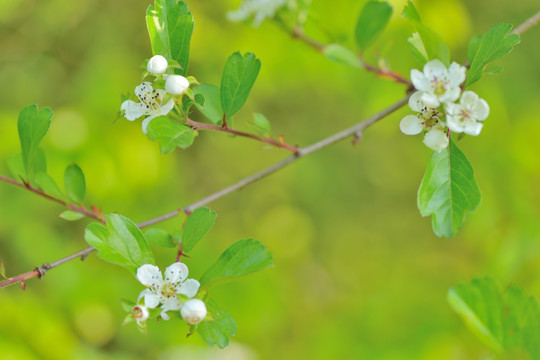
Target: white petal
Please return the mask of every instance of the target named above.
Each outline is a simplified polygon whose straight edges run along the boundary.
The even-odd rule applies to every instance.
[[[184,76],[178,75],[171,75],[166,79],[165,88],[166,92],[172,95],[180,95],[184,93],[189,87],[189,82]]]
[[[416,112],[420,112],[424,106],[425,105],[421,102],[421,98],[423,94],[421,91],[416,91],[418,92],[413,93],[409,99],[409,106],[412,110]]]
[[[164,320],[170,320],[170,318],[168,314],[164,311],[163,310],[160,314],[160,315],[163,319]]]
[[[461,87],[452,87],[454,88],[449,88],[439,99],[440,102],[447,103],[451,103],[456,101],[459,97],[461,91]]]
[[[428,132],[425,136],[423,141],[425,145],[438,152],[440,152],[448,146],[449,142],[448,138],[445,132],[438,128],[434,128]]]
[[[135,88],[135,94],[138,98],[139,97],[145,94],[150,93],[153,91],[153,88],[150,82],[143,82]]]
[[[460,65],[453,61],[449,68],[449,72],[448,76],[449,80],[449,86],[452,87],[457,87],[462,83],[465,81],[466,75],[466,69],[465,67]]]
[[[163,303],[162,307],[163,311],[175,310],[179,310],[182,306],[182,302],[175,296],[173,297],[167,298]]]
[[[418,116],[414,115],[407,115],[401,120],[400,125],[400,129],[404,134],[409,135],[415,135],[421,133],[424,128],[421,121]]]
[[[477,94],[472,91],[464,91],[461,97],[460,102],[460,103],[469,107],[471,109],[479,98]]]
[[[453,132],[460,133],[464,132],[465,127],[463,123],[460,121],[461,119],[459,115],[454,116],[452,115],[447,115],[447,125],[449,129]]]
[[[199,281],[198,281],[194,279],[186,279],[180,286],[177,290],[177,294],[182,294],[188,296],[189,298],[193,298],[197,293],[199,289],[200,285]]]
[[[191,299],[186,302],[182,307],[180,311],[182,317],[188,324],[193,325],[197,324],[203,320],[207,314],[207,310],[204,302],[198,299]]]
[[[149,264],[145,264],[138,268],[136,276],[139,281],[144,285],[148,287],[157,288],[162,282],[162,277],[161,272],[157,266]]]
[[[422,95],[421,101],[427,106],[434,108],[435,108],[439,107],[440,103],[438,98],[437,97],[437,96],[432,93],[430,93],[424,92]]]
[[[168,64],[167,60],[161,55],[156,55],[149,59],[147,66],[147,71],[155,74],[159,74],[163,73],[167,70]]]
[[[183,281],[187,278],[189,272],[187,267],[185,264],[178,262],[175,263],[166,268],[165,273],[165,280],[172,283],[179,283]]]
[[[423,73],[418,70],[412,68],[411,73],[411,80],[415,88],[420,91],[427,91],[430,89],[430,85]]]
[[[425,64],[423,69],[425,76],[429,82],[430,81],[435,80],[435,78],[439,79],[444,78],[446,78],[448,74],[448,71],[446,67],[440,60],[436,59],[434,59]]]
[[[478,120],[482,121],[486,119],[488,116],[490,111],[489,106],[485,100],[481,99],[479,99],[474,105],[472,109],[473,116]]]
[[[168,102],[160,107],[160,112],[159,110],[160,115],[166,115],[171,111],[175,104],[174,99],[171,98]]]
[[[464,133],[475,136],[479,135],[483,126],[483,123],[477,122],[471,122],[465,126]]]
[[[143,291],[139,297],[140,299],[141,295],[144,297],[144,303],[146,307],[150,308],[154,308],[158,306],[160,302],[160,297],[149,289],[145,289],[147,290],[143,290]]]
[[[122,111],[125,111],[125,118],[131,121],[133,121],[138,118],[144,115],[146,110],[144,105],[140,103],[135,102],[131,100],[127,100],[122,103],[121,108]]]
[[[147,134],[147,132],[148,126],[151,121],[152,120],[159,115],[151,115],[143,120],[142,125],[142,130],[145,135]]]

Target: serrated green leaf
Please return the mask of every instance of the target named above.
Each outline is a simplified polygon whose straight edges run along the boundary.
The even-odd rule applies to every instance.
[[[408,44],[415,59],[422,65],[424,65],[428,60],[428,56],[425,49],[424,45],[420,36],[416,31],[408,40]]]
[[[392,15],[392,7],[387,2],[369,1],[364,6],[357,21],[355,32],[356,41],[361,51],[365,51],[373,42],[376,37],[381,33],[387,25]]]
[[[190,42],[194,27],[194,21],[192,15],[185,2],[174,0],[155,0],[154,6],[149,6],[146,13],[146,21],[152,49],[154,55],[161,55],[169,59],[175,60],[179,64],[181,68],[174,68],[176,74],[183,75],[187,74],[189,60]]]
[[[213,299],[208,299],[205,303],[208,311],[215,321],[204,321],[197,325],[197,331],[199,335],[205,343],[211,346],[217,345],[220,349],[226,347],[229,343],[229,338],[235,335],[237,330],[237,326],[234,318],[217,303]]]
[[[191,251],[194,247],[208,232],[214,224],[216,216],[216,213],[207,207],[202,207],[193,211],[186,219],[182,236],[182,249],[185,253]]]
[[[84,174],[79,166],[75,164],[71,164],[66,167],[64,177],[64,181],[66,192],[68,196],[72,201],[76,203],[80,203],[83,201],[86,191],[86,183],[85,179]]]
[[[132,307],[133,308],[136,304],[136,303],[132,301],[126,299],[122,299],[121,297],[120,301],[122,306],[125,311],[130,313],[131,316]]]
[[[470,283],[463,283],[449,290],[447,298],[452,308],[461,316],[468,326],[480,339],[497,352],[520,350],[524,351],[534,359],[540,359],[540,311],[537,300],[532,297],[528,297],[521,289],[511,286],[503,292],[499,284],[493,279],[487,278],[475,279]]]
[[[432,215],[432,223],[434,232],[438,236],[453,237],[464,223],[467,213],[474,210],[480,202],[481,196],[472,167],[464,153],[454,143],[451,138],[449,147],[440,152],[434,152],[429,162],[418,192],[418,206],[422,216]]]
[[[421,18],[417,10],[412,1],[408,1],[408,2],[404,8],[402,15],[404,18],[410,21],[414,21],[421,22]]]
[[[270,123],[266,117],[262,114],[258,113],[254,113],[253,115],[253,119],[250,123],[249,121],[248,124],[253,131],[259,135],[264,137],[268,137],[269,136],[271,132],[271,128]]]
[[[66,210],[59,215],[59,217],[67,221],[76,221],[81,219],[85,217],[85,215],[81,213],[74,211],[70,210]]]
[[[149,244],[152,245],[172,248],[177,246],[178,244],[172,235],[166,231],[161,229],[148,229],[144,235]]]
[[[35,175],[35,181],[39,187],[46,193],[56,198],[60,199],[64,199],[64,195],[61,191],[55,180],[51,176],[44,172],[40,172]]]
[[[50,126],[53,113],[51,109],[46,107],[39,110],[37,105],[33,104],[25,107],[20,113],[18,121],[18,130],[22,152],[23,163],[28,180],[32,179],[32,175],[36,172],[34,167],[35,165],[35,157],[40,143],[46,134]]]
[[[467,57],[470,63],[471,62],[472,62],[477,53],[481,43],[484,36],[483,34],[480,34],[473,36],[469,42],[467,50]]]
[[[261,66],[260,60],[252,53],[247,53],[243,55],[239,52],[235,52],[228,58],[222,75],[220,93],[222,108],[227,119],[231,117],[243,106],[247,99],[260,70]]]
[[[245,239],[236,242],[227,249],[220,257],[205,273],[200,280],[201,285],[207,288],[212,285],[232,280],[237,277],[249,274],[266,268],[273,265],[272,256],[271,252],[267,251],[264,245],[258,241],[253,239]]]
[[[219,124],[222,123],[223,117],[223,111],[221,103],[220,90],[216,86],[208,84],[201,84],[193,89],[194,94],[204,96],[204,105],[196,103],[195,105],[200,112],[207,118],[215,124]]]
[[[509,34],[512,28],[512,24],[507,24],[501,23],[490,29],[480,40],[476,39],[479,44],[473,44],[472,49],[468,50],[469,60],[472,56],[471,64],[467,78],[466,87],[467,87],[480,79],[487,64],[507,54],[520,42],[520,38],[518,34]]]
[[[197,133],[188,126],[183,124],[178,123],[170,119],[166,116],[160,116],[153,119],[148,126],[148,137],[153,141],[159,142],[161,154],[168,153],[179,147],[180,148],[185,149],[191,146]]]
[[[351,51],[345,47],[339,44],[331,44],[324,47],[323,53],[326,57],[332,61],[349,66],[357,68],[362,68],[362,64],[358,56]]]
[[[121,215],[115,214],[105,215],[107,227],[97,223],[92,223],[87,226],[85,233],[85,240],[92,246],[98,250],[98,256],[103,260],[127,268],[135,275],[137,268],[145,264],[155,264],[154,256],[145,238],[136,224],[129,219]]]

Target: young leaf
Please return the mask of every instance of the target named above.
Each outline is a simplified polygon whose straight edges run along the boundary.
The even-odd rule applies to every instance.
[[[85,240],[92,246],[98,250],[98,256],[103,260],[126,268],[135,274],[138,267],[144,264],[155,264],[154,256],[146,240],[136,224],[129,219],[121,215],[115,214],[105,215],[107,227],[97,223],[92,223],[86,228],[85,235]]]
[[[46,193],[55,197],[59,199],[64,199],[64,195],[61,191],[56,182],[52,177],[45,172],[38,172],[35,177],[35,181],[40,188]]]
[[[205,303],[208,311],[215,321],[204,321],[197,325],[197,331],[199,335],[205,343],[211,346],[217,345],[220,349],[226,347],[229,343],[229,338],[235,335],[237,330],[237,326],[232,316],[227,312],[217,303],[211,299],[208,299]]]
[[[70,210],[66,210],[59,215],[59,217],[67,221],[76,221],[81,219],[85,217],[85,215],[81,213],[74,211]]]
[[[80,203],[83,201],[86,191],[86,183],[84,175],[82,171],[79,166],[75,164],[71,164],[66,168],[64,176],[64,180],[66,191],[68,196],[72,201],[76,203]]]
[[[175,60],[181,67],[174,69],[175,73],[186,76],[189,60],[190,42],[194,27],[194,21],[192,15],[187,6],[183,1],[173,0],[155,0],[154,6],[150,5],[147,10],[146,15],[146,21],[152,49],[154,55],[161,55],[168,59]]]
[[[349,66],[358,68],[362,68],[362,64],[358,56],[351,51],[345,47],[339,44],[331,44],[326,46],[325,45],[323,52],[326,57],[332,61]]]
[[[221,124],[223,117],[223,110],[221,105],[220,90],[216,86],[208,84],[201,84],[193,89],[194,94],[199,95],[203,95],[205,100],[203,105],[196,103],[195,105],[200,112],[211,121],[215,124]]]
[[[200,280],[201,285],[207,288],[214,284],[231,280],[237,277],[249,274],[266,268],[273,265],[271,252],[267,251],[265,246],[257,240],[251,239],[245,239],[237,242],[230,246],[210,268],[205,273]]]
[[[187,218],[184,227],[182,238],[182,250],[186,252],[191,251],[198,242],[200,240],[207,234],[214,224],[216,216],[216,213],[207,207],[201,207],[192,212]]]
[[[243,55],[239,52],[235,52],[227,60],[222,76],[220,93],[222,108],[227,119],[234,115],[244,104],[257,77],[261,67],[261,62],[251,53],[247,53]]]
[[[540,311],[537,300],[528,296],[519,288],[512,286],[503,291],[496,281],[488,277],[479,279],[473,279],[471,283],[463,283],[450,289],[447,296],[450,306],[461,316],[468,326],[480,339],[497,352],[521,350],[529,354],[532,359],[540,359]]]
[[[172,248],[170,247],[175,247],[178,245],[173,236],[166,231],[161,229],[148,229],[144,235],[149,244],[158,246],[167,247]]]
[[[270,136],[271,128],[270,123],[266,117],[262,114],[258,113],[254,113],[253,116],[253,120],[252,122],[248,122],[248,124],[254,132],[261,136],[266,137]]]
[[[32,175],[35,171],[35,165],[34,161],[37,153],[39,144],[46,134],[50,126],[53,113],[51,109],[46,107],[39,110],[36,104],[24,107],[20,114],[18,121],[18,129],[22,153],[23,163],[28,180],[32,179]]]
[[[166,116],[160,116],[153,119],[148,126],[148,137],[154,141],[159,142],[161,154],[168,153],[179,147],[183,149],[191,146],[197,133],[188,126],[183,124],[178,123],[170,119]]]
[[[434,152],[429,162],[418,192],[418,206],[422,216],[432,215],[432,223],[434,232],[438,236],[453,237],[464,223],[467,213],[474,210],[480,202],[481,195],[475,179],[472,167],[465,155],[450,138],[449,147],[439,153]]]
[[[374,40],[384,29],[390,20],[392,13],[392,7],[387,2],[369,1],[364,6],[359,16],[356,26],[355,35],[357,44],[363,53]]]
[[[476,36],[471,39],[468,50],[468,54],[471,64],[467,79],[466,88],[480,79],[487,64],[507,54],[520,42],[520,38],[518,34],[509,34],[513,25],[501,23],[493,27],[483,36]]]

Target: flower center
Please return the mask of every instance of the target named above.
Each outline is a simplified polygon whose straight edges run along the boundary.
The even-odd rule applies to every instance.
[[[472,114],[470,110],[466,109],[462,109],[460,115],[461,122],[462,121],[470,120],[472,118]]]
[[[165,297],[171,297],[175,295],[176,293],[176,285],[172,283],[165,283],[161,288],[160,293]]]
[[[439,96],[443,95],[446,91],[446,81],[442,80],[444,79],[439,79],[435,78],[434,81],[434,94],[438,96]]]
[[[147,110],[154,111],[159,110],[161,101],[159,94],[157,89],[154,89],[150,86],[142,85],[140,93],[136,96],[138,96],[140,102],[144,104]]]
[[[440,120],[441,113],[435,109],[424,106],[419,114],[419,118],[421,119],[424,126],[429,129],[438,124]]]
[[[144,315],[142,309],[138,306],[134,306],[136,307],[133,307],[131,316],[132,316],[133,319],[141,319]]]

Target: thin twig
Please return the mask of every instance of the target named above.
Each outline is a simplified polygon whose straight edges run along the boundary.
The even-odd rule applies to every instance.
[[[534,15],[521,24],[517,27],[510,33],[512,33],[520,35],[539,23],[540,21],[540,11]]]
[[[285,149],[290,151],[293,153],[298,153],[298,148],[295,146],[269,138],[258,136],[256,135],[235,130],[227,126],[228,127],[219,126],[197,122],[190,119],[187,119],[186,123],[194,130],[207,130],[223,132],[239,136],[253,139],[276,147]]]

